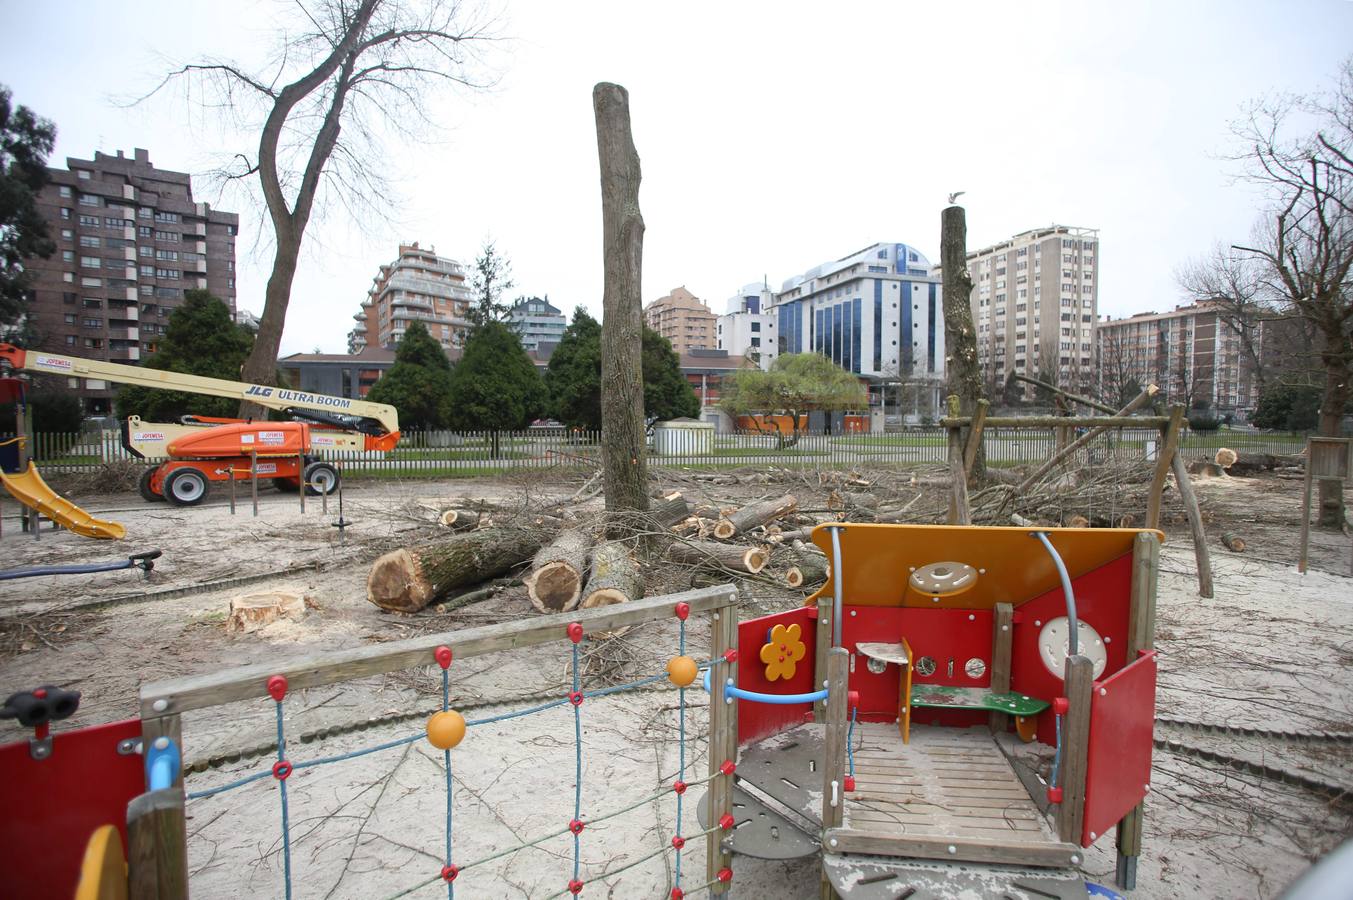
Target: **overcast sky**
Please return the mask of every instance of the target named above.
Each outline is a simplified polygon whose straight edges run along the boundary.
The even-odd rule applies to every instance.
[[[1353,2],[1334,0],[1267,2],[990,2],[676,3],[512,0],[502,7],[501,43],[489,56],[500,78],[491,92],[441,94],[430,108],[442,134],[371,162],[395,177],[402,199],[386,221],[355,222],[332,210],[309,230],[291,301],[282,351],[340,351],[377,266],[394,258],[399,240],[417,240],[469,265],[487,236],[512,260],[519,294],[544,294],[568,312],[581,303],[599,315],[602,283],[601,232],[592,85],[605,79],[628,87],[643,176],[645,304],[682,284],[720,311],[740,285],[767,277],[774,288],[790,276],[878,241],[905,241],[937,261],[940,211],[949,191],[966,190],[970,250],[1052,222],[1101,230],[1100,313],[1119,315],[1179,303],[1172,275],[1181,261],[1248,235],[1257,199],[1233,180],[1228,126],[1248,100],[1272,92],[1326,88],[1353,47]],[[144,146],[157,166],[198,173],[211,169],[215,152],[254,149],[257,138],[217,133],[180,99],[165,97],[129,110],[115,102],[145,91],[170,64],[207,55],[255,60],[293,7],[277,0],[84,2],[0,0],[0,83],[59,127],[53,162]],[[198,196],[242,213],[237,303],[259,312],[270,259],[257,206],[241,194],[217,196],[201,181]]]

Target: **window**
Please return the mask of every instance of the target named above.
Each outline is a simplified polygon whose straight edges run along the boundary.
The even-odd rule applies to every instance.
[[[178,213],[158,211],[154,213],[154,218],[157,223],[178,223],[182,220]]]
[[[138,247],[138,255],[143,258],[154,258],[154,248],[146,245],[142,245]]]
[[[87,297],[83,299],[83,307],[90,309],[103,309],[103,301],[98,298],[91,298]]]
[[[75,346],[77,341],[77,336],[73,335],[65,335],[65,341],[66,345],[71,346]]]
[[[92,248],[99,248],[101,245],[101,241],[98,236],[80,236],[79,243],[81,247]]]
[[[89,256],[82,256],[80,262],[81,266],[87,268],[100,268],[102,262],[99,257]]]
[[[139,286],[138,291],[140,297],[148,297],[153,296],[154,289],[152,285],[144,284]]]
[[[755,333],[760,331],[761,323],[759,322],[751,322],[751,331]]]
[[[171,269],[159,268],[155,268],[155,277],[162,279],[167,279],[174,280],[180,278],[180,271]]]
[[[237,226],[233,225],[227,225],[227,234],[234,237],[237,233]]]
[[[102,205],[102,198],[96,195],[88,194],[81,194],[78,200],[79,205],[97,207]]]
[[[67,324],[75,324],[77,318],[75,314],[71,313],[66,313],[68,314],[64,314],[64,322]]]
[[[140,208],[138,211],[138,218],[143,219],[152,219],[154,215],[154,211],[149,208]]]
[[[752,337],[750,340],[750,345],[753,347],[760,347],[760,343],[761,341],[760,337]]]
[[[104,225],[108,228],[118,228],[127,227],[133,224],[130,220],[126,220],[119,217],[109,216],[104,218]]]
[[[84,215],[79,215],[79,224],[84,227],[98,227],[100,224],[100,220],[98,216]]]
[[[155,277],[155,267],[152,265],[141,265],[139,268],[140,277],[151,278]]]
[[[62,251],[62,256],[63,262],[69,263],[73,263],[75,258],[74,251],[65,250],[67,251]]]
[[[235,288],[235,280],[232,276],[228,280],[228,288],[233,289]]]
[[[154,297],[161,299],[177,299],[182,297],[182,292],[178,289],[167,287],[160,287],[156,286]],[[162,307],[158,314],[162,316],[166,314]]]
[[[887,259],[887,253],[886,249],[877,251],[876,258],[881,259]]]
[[[77,177],[82,180],[88,180],[92,177],[92,173],[88,170],[84,170],[76,170]]]
[[[73,212],[70,208],[66,208],[62,207],[60,211],[60,218],[64,220],[69,220],[72,218]]]
[[[137,232],[139,238],[150,238],[153,236],[154,232],[153,228],[149,226],[138,226]]]
[[[97,318],[87,317],[81,320],[82,327],[91,328],[98,328],[102,327],[102,320]]]
[[[72,187],[63,184],[59,189],[59,194],[61,198],[68,199],[72,197]]]
[[[159,260],[174,261],[178,261],[178,252],[170,250],[156,249],[155,254],[155,258]]]
[[[89,349],[102,349],[104,344],[103,339],[93,338],[84,338],[84,346]]]
[[[61,229],[61,240],[74,240],[74,231],[71,229]]]

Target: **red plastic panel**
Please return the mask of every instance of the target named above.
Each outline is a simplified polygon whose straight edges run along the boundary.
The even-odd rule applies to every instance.
[[[3,787],[3,812],[0,817],[0,880],[6,885],[5,896],[27,900],[68,900],[74,893],[88,836],[100,825],[116,823],[125,849],[126,804],[146,789],[142,755],[117,753],[118,742],[141,737],[141,721],[134,719],[54,734],[52,755],[43,761],[33,760],[27,739],[0,747],[0,783]]]
[[[817,627],[815,608],[797,608],[786,612],[740,622],[738,633],[738,687],[752,691],[780,694],[808,693],[814,690],[814,665]],[[738,700],[739,745],[744,745],[803,723],[812,709],[811,703],[777,705]],[[801,625],[801,637],[807,649],[805,657],[798,665],[793,678],[770,681],[765,677],[765,664],[759,660],[759,650],[767,641],[768,632],[777,624],[788,626],[796,623]]]
[[[1106,679],[1095,683],[1092,695],[1084,822],[1081,844],[1088,847],[1145,798],[1150,780],[1157,671],[1155,651],[1146,651],[1133,663]]]
[[[1072,580],[1079,618],[1091,625],[1106,640],[1107,666],[1100,678],[1107,678],[1125,665],[1129,621],[1132,555],[1128,554]],[[1037,643],[1042,623],[1067,614],[1060,586],[1016,608],[1011,663],[1011,689],[1049,702],[1063,693],[1062,679],[1048,671],[1040,657]],[[1055,722],[1050,710],[1039,716],[1038,741],[1055,746]]]
[[[989,610],[937,609],[861,606],[846,606],[841,639],[845,647],[854,653],[858,642],[898,643],[905,636],[916,658],[930,657],[936,664],[935,672],[929,677],[913,673],[913,683],[981,687],[990,685],[993,615]],[[860,717],[861,721],[892,722],[897,716],[899,687],[899,668],[890,664],[882,675],[868,672],[866,657],[857,654],[854,671],[849,678],[849,688],[860,693]],[[912,721],[925,724],[967,725],[986,720],[986,714],[920,709],[913,711]],[[971,679],[965,673],[965,663],[972,658],[981,659],[986,668],[982,677]],[[953,673],[948,672],[952,660]]]

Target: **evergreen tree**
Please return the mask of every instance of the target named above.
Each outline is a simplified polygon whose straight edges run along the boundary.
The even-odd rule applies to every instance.
[[[476,297],[465,315],[475,326],[503,321],[509,311],[509,306],[501,300],[502,294],[514,286],[510,260],[497,251],[494,241],[486,241],[480,254],[475,261],[475,270],[471,278],[471,288]]]
[[[37,196],[50,179],[45,162],[54,145],[55,126],[23,106],[13,107],[10,90],[0,85],[0,325],[12,323],[21,317],[26,309],[32,277],[25,269],[24,261],[33,257],[48,258],[56,251],[46,223],[37,206]]]
[[[551,356],[545,377],[550,414],[568,426],[597,431],[601,426],[600,389],[600,343],[601,325],[580,305]]]
[[[452,373],[450,388],[450,426],[457,429],[494,431],[523,429],[544,412],[546,404],[545,386],[516,334],[503,322],[487,322],[474,329],[467,340],[462,357]]]
[[[205,290],[192,289],[185,292],[184,302],[173,311],[155,353],[141,364],[145,368],[239,381],[241,368],[253,345],[253,336],[234,322],[225,303]],[[239,399],[211,397],[199,394],[129,385],[119,389],[115,402],[118,415],[122,417],[136,415],[149,421],[172,422],[185,415],[233,417],[239,408]]]
[[[1256,409],[1251,418],[1251,424],[1262,429],[1295,432],[1314,431],[1319,423],[1321,392],[1319,388],[1307,385],[1289,385],[1278,382],[1269,382],[1260,393]]]
[[[367,400],[392,405],[399,412],[401,430],[423,430],[447,427],[451,387],[452,367],[442,347],[430,334],[421,322],[416,321],[409,325],[397,347],[394,364],[368,393]]]
[[[570,426],[591,430],[601,430],[600,384],[601,358],[600,342],[601,325],[580,305],[551,357],[545,379],[549,397],[551,415]],[[701,402],[680,371],[680,360],[667,340],[651,329],[644,327],[641,362],[644,384],[645,416],[649,421],[699,416]]]
[[[668,340],[645,326],[642,341],[642,371],[643,375],[645,415],[648,420],[666,420],[681,417],[698,418],[701,403],[680,368],[680,359]]]

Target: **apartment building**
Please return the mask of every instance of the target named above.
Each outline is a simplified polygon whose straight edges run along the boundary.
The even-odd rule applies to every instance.
[[[1099,237],[1096,229],[1054,225],[1017,234],[1010,239],[967,254],[973,287],[970,299],[977,340],[978,356],[987,384],[999,387],[1012,372],[1089,390],[1094,380],[1093,351],[1098,302]]]
[[[519,334],[524,348],[529,351],[535,351],[543,344],[558,344],[567,326],[566,318],[559,309],[550,304],[547,298],[530,297],[520,299],[511,306],[506,321]]]
[[[1167,402],[1184,404],[1186,409],[1205,408],[1222,413],[1253,409],[1258,400],[1253,362],[1243,350],[1241,335],[1211,303],[1183,305],[1164,313],[1148,312],[1121,319],[1103,318],[1097,325],[1096,383],[1101,396],[1118,399],[1131,381],[1143,387],[1153,383],[1160,387]]]
[[[945,340],[939,275],[933,274],[928,260],[914,247],[901,243],[877,243],[842,258],[818,266],[785,281],[774,302],[778,353],[818,352],[863,378],[870,386],[871,406],[900,395],[901,415],[932,416],[938,412],[945,368]]]
[[[769,370],[778,354],[777,318],[773,310],[775,295],[765,283],[752,283],[741,288],[738,293],[727,301],[725,314],[719,317],[716,323],[716,348],[732,355],[755,359],[762,370]]]
[[[694,349],[716,349],[716,317],[705,304],[683,286],[675,288],[667,295],[652,302],[643,310],[645,322],[649,327],[668,339],[677,353],[682,354]]]
[[[412,321],[421,321],[435,340],[448,348],[462,346],[470,325],[465,315],[472,300],[464,266],[455,260],[438,256],[434,249],[424,249],[415,243],[400,246],[398,257],[392,262],[381,265],[365,300],[354,318],[357,323],[349,335],[349,353],[359,354],[368,346],[394,349]]]
[[[27,320],[41,350],[132,364],[153,353],[172,313],[189,289],[207,289],[235,311],[235,244],[239,217],[194,200],[189,174],[155,168],[146,149],[136,148],[132,157],[96,152],[91,160],[67,158],[66,169],[49,168],[51,183],[42,190],[37,201],[58,251],[50,258],[26,261],[26,268],[36,276]],[[89,415],[110,415],[117,384],[73,377],[68,380]]]

